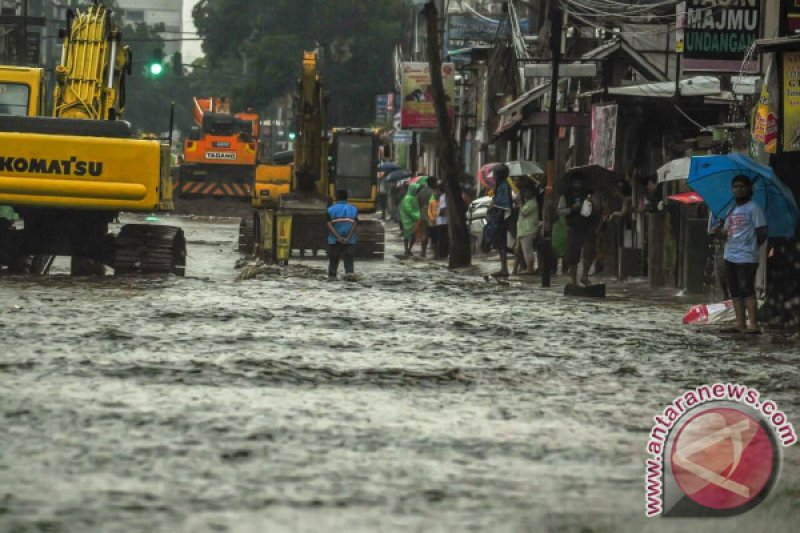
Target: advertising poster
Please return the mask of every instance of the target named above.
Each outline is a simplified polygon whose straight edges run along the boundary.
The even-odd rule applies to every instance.
[[[611,105],[593,106],[592,110],[591,129],[591,155],[589,163],[598,165],[610,170],[614,170],[615,162],[615,153],[618,107],[615,103]]]
[[[800,52],[784,52],[783,57],[783,124],[782,141],[783,151],[788,152],[800,151]]]
[[[434,107],[429,64],[425,62],[406,62],[401,64],[402,81],[401,128],[405,130],[413,130],[436,129],[438,124]],[[455,70],[452,63],[446,63],[441,66],[445,92],[448,102],[448,114],[452,120],[455,114]]]
[[[777,149],[778,122],[770,96],[766,84],[764,84],[757,106],[753,109],[752,130],[752,135],[753,141],[762,145],[765,153],[776,153]]]

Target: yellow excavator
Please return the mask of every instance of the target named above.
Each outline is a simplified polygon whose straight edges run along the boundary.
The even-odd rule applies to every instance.
[[[302,255],[309,251],[314,255],[326,246],[327,236],[326,222],[328,204],[338,188],[347,189],[352,202],[359,208],[359,213],[374,213],[376,202],[378,135],[373,129],[341,128],[328,132],[325,125],[326,99],[320,77],[316,52],[305,52],[298,88],[297,107],[297,134],[293,165],[260,165],[256,174],[252,202],[255,209],[253,220],[243,220],[240,226],[240,251],[253,251],[268,262],[286,264],[295,249]],[[357,230],[358,240],[355,252],[358,257],[371,258],[382,258],[384,253],[384,231],[380,221],[360,218]]]
[[[83,10],[69,10],[63,35],[62,62],[56,69],[52,116],[45,117],[44,73],[40,68],[0,67],[0,205],[10,205],[22,217],[23,227],[0,219],[0,264],[12,268],[32,256],[71,256],[72,274],[96,274],[104,271],[104,265],[114,268],[115,273],[139,272],[184,274],[186,251],[184,232],[178,227],[146,224],[129,224],[122,227],[117,235],[109,234],[109,225],[122,212],[154,213],[173,209],[169,145],[163,141],[136,139],[130,124],[120,119],[124,108],[124,84],[126,75],[131,73],[132,57],[129,48],[122,44],[120,31],[112,22],[110,10],[98,2]]]

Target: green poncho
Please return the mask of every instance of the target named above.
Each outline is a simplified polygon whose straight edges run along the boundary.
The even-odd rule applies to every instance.
[[[417,223],[421,216],[418,197],[420,186],[416,183],[410,185],[406,194],[402,201],[400,211],[404,238],[411,238],[414,232]]]

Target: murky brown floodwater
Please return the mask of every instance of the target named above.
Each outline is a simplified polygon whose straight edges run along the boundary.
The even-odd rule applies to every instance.
[[[630,301],[589,302],[564,299],[557,288],[545,291],[513,283],[507,288],[484,282],[476,270],[458,275],[424,262],[359,263],[360,283],[326,282],[323,261],[295,264],[287,277],[236,282],[234,245],[238,229],[234,221],[203,222],[180,219],[191,245],[187,278],[0,278],[0,531],[367,531],[388,530],[581,531],[789,531],[800,518],[800,456],[790,447],[776,494],[743,517],[714,522],[644,520],[643,451],[652,416],[684,389],[721,380],[752,385],[779,403],[798,427],[800,423],[800,371],[796,347],[738,345],[679,325],[684,308],[646,305]]]

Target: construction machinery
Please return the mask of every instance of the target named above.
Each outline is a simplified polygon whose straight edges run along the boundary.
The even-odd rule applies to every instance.
[[[57,68],[51,118],[43,116],[45,109],[44,72],[37,68],[0,67],[0,102],[0,142],[0,204],[12,206],[22,217],[23,227],[6,223],[0,225],[0,264],[11,267],[31,256],[71,256],[72,274],[92,274],[104,272],[104,265],[112,267],[116,273],[141,272],[184,274],[186,249],[183,231],[176,227],[146,224],[129,224],[122,227],[117,235],[109,234],[109,225],[122,211],[148,213],[172,210],[169,145],[163,141],[136,139],[129,123],[122,121],[125,76],[131,72],[131,52],[121,41],[121,33],[111,20],[111,13],[103,4],[95,3],[85,10],[69,10],[63,36],[62,61]]]
[[[251,197],[252,184],[255,176],[259,152],[259,116],[250,110],[235,114],[230,111],[230,103],[227,97],[195,97],[193,105],[195,125],[184,143],[178,181],[176,185],[176,207],[178,211],[195,214],[224,215],[240,215],[250,210],[248,203]]]
[[[334,128],[331,133],[331,153],[330,196],[335,197],[336,190],[347,190],[349,201],[357,207],[359,212],[358,237],[355,253],[356,257],[382,259],[384,254],[384,228],[382,222],[366,215],[373,215],[377,210],[377,202],[378,194],[377,185],[380,139],[379,130],[363,128]]]
[[[359,208],[359,213],[375,213],[377,200],[377,170],[378,136],[373,130],[346,128],[337,129],[328,134],[325,125],[326,99],[320,78],[316,52],[305,52],[298,88],[297,105],[297,135],[292,164],[260,166],[254,185],[252,204],[255,209],[252,219],[243,219],[240,228],[240,251],[253,250],[265,260],[285,264],[296,249],[301,256],[309,252],[314,255],[326,247],[327,237],[326,219],[328,206],[337,188],[348,189],[350,201]],[[359,218],[357,230],[358,240],[355,251],[358,257],[383,258],[383,227],[380,221]]]

